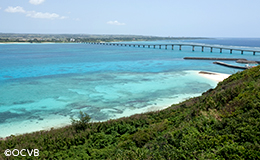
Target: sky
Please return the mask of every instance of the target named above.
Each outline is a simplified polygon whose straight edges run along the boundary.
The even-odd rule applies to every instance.
[[[0,32],[5,33],[30,33],[53,34],[113,34],[136,35],[176,37],[230,37],[260,38],[260,0],[181,0],[0,0]]]

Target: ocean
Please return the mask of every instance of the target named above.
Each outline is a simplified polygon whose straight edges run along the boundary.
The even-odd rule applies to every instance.
[[[225,50],[221,53],[216,49],[211,53],[206,47],[203,53],[199,47],[193,52],[190,47],[183,46],[181,52],[177,47],[172,50],[171,48],[165,49],[122,46],[114,46],[87,44],[79,43],[57,44],[45,44],[0,44],[0,137],[19,134],[68,125],[71,122],[70,117],[77,117],[79,111],[85,112],[91,116],[91,121],[102,121],[165,108],[171,105],[193,97],[198,96],[209,89],[214,88],[217,84],[217,82],[198,75],[198,71],[207,71],[231,74],[235,73],[241,70],[220,66],[215,64],[210,60],[184,60],[183,57],[210,57],[233,58],[245,58],[249,60],[260,60],[260,53],[253,54],[245,51],[243,55],[238,51],[234,51],[230,55],[229,50]],[[140,43],[175,43],[206,44],[256,50],[260,50],[260,39],[234,39],[221,38],[217,39],[183,40],[158,41],[150,42],[137,42]],[[233,60],[225,63],[236,64]]]

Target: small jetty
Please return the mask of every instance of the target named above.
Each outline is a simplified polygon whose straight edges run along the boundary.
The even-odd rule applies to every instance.
[[[235,58],[219,58],[205,57],[184,57],[184,59],[193,60],[219,60],[232,61],[243,60],[243,62],[247,61],[247,59]]]
[[[216,64],[228,67],[232,68],[241,69],[247,69],[251,67],[246,67],[233,65],[222,62],[217,61],[212,63]]]
[[[230,61],[236,61],[236,63],[240,63],[253,64],[260,64],[260,61],[250,61],[246,59],[238,58],[221,58],[205,57],[184,57],[184,59],[189,60],[215,60]]]
[[[236,61],[236,63],[255,64],[259,64],[260,62],[260,61],[248,61],[247,59],[235,58],[220,58],[204,57],[184,57],[184,59],[189,60],[215,60],[230,61]],[[249,66],[244,66],[246,67],[233,65],[218,61],[212,63],[216,64],[232,68],[241,69],[247,69],[252,67]]]

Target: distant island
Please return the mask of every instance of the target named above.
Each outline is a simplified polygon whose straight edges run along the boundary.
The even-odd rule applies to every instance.
[[[48,42],[59,43],[70,43],[91,42],[106,42],[127,41],[146,41],[165,40],[177,40],[198,39],[207,39],[209,38],[197,37],[166,37],[152,36],[132,35],[105,35],[85,34],[29,34],[9,33],[0,33],[0,43],[20,42],[35,43],[44,43]]]

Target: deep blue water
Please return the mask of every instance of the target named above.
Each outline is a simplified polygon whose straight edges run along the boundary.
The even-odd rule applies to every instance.
[[[254,56],[249,52],[245,52],[242,56],[239,51],[234,51],[231,55],[228,50],[224,50],[221,54],[217,49],[210,53],[208,48],[202,53],[200,48],[196,48],[194,53],[191,51],[191,47],[183,47],[180,52],[177,47],[173,50],[169,49],[155,49],[151,48],[81,44],[0,44],[0,129],[0,136],[6,136],[12,134],[34,131],[54,126],[69,124],[71,116],[76,116],[80,110],[88,113],[92,118],[92,120],[99,121],[125,116],[150,110],[155,110],[200,94],[205,91],[216,86],[217,82],[199,76],[195,71],[199,71],[203,70],[231,74],[241,70],[233,69],[213,64],[214,61],[188,60],[182,59],[189,56],[200,57],[211,57],[244,58],[251,60],[260,60],[260,52]],[[259,39],[206,39],[208,40],[170,41],[143,42],[146,43],[192,43],[221,45],[258,50],[260,50]],[[232,60],[226,63],[235,64]]]

